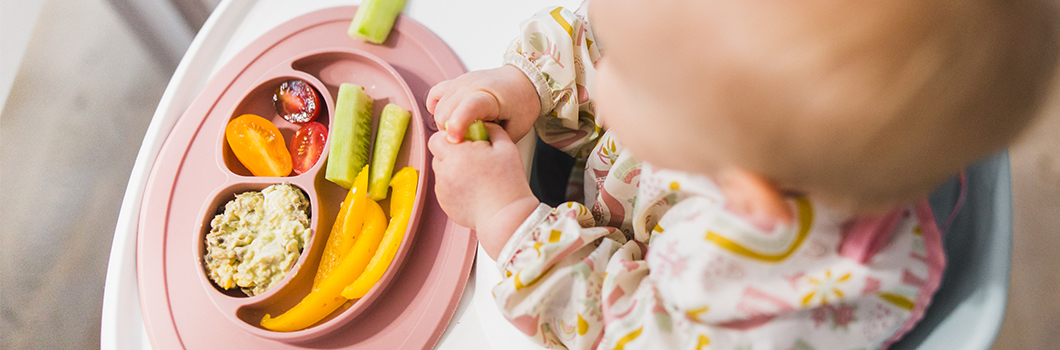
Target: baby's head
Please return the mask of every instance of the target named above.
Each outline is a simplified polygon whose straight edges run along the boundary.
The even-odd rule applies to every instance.
[[[1055,12],[1050,2],[1038,0],[1002,1],[901,0],[856,2],[827,0],[779,1],[699,1],[594,0],[590,7],[590,22],[603,51],[594,85],[601,121],[638,157],[664,167],[711,175],[755,198],[776,199],[783,190],[804,193],[859,212],[881,209],[924,195],[969,164],[1008,145],[1032,119],[1050,84],[1057,59]]]

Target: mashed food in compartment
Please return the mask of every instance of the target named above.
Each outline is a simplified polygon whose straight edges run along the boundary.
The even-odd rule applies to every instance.
[[[269,186],[260,192],[252,191],[239,194],[225,205],[224,213],[215,216],[211,223],[211,231],[206,237],[206,251],[204,263],[208,276],[219,286],[225,289],[238,287],[249,296],[261,294],[280,282],[296,262],[310,234],[308,213],[309,203],[301,190],[287,183]]]

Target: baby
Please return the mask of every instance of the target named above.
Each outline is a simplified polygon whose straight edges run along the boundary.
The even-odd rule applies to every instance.
[[[502,313],[520,330],[546,347],[584,349],[662,348],[697,349],[830,349],[885,348],[908,332],[920,319],[938,287],[945,263],[940,230],[926,201],[927,193],[974,161],[1006,147],[1031,120],[1050,83],[1057,60],[1056,12],[1047,1],[968,1],[906,0],[855,2],[835,1],[655,1],[595,0],[588,9],[547,8],[522,24],[522,33],[509,47],[503,67],[469,73],[433,87],[426,102],[438,125],[449,127],[430,138],[438,201],[454,222],[474,229],[485,251],[497,261],[505,280],[493,290]],[[543,141],[576,157],[586,157],[584,198],[552,208],[537,201],[529,187],[514,143],[534,128]],[[484,119],[492,142],[460,142],[468,124]]]

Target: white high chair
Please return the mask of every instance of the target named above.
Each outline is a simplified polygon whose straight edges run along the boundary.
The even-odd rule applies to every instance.
[[[993,343],[1001,325],[1005,309],[1008,287],[1011,256],[1013,215],[1010,170],[1008,153],[1004,152],[978,162],[966,169],[966,196],[964,204],[943,236],[943,242],[947,257],[947,266],[940,287],[920,324],[890,349],[989,349]],[[958,201],[960,186],[956,180],[952,180],[931,194],[930,201],[937,221],[943,225]]]

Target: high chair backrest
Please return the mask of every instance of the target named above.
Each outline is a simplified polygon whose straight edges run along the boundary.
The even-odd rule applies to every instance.
[[[947,267],[940,287],[922,322],[890,349],[962,349],[966,350],[989,349],[994,341],[1003,319],[1007,296],[1011,255],[1013,213],[1009,159],[1006,151],[972,165],[966,171],[966,199],[950,226],[942,235],[947,258]],[[938,223],[943,226],[956,204],[960,193],[959,181],[953,179],[936,190],[929,198]]]

